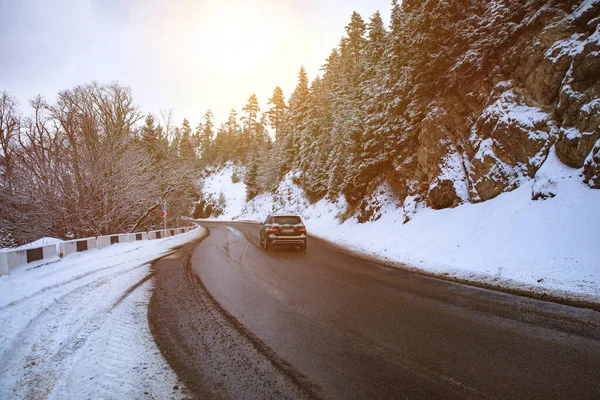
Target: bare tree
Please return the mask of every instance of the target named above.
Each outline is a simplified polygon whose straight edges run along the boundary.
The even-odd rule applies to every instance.
[[[166,137],[169,141],[172,140],[174,134],[175,128],[173,112],[173,109],[160,109],[160,118],[164,131]]]
[[[1,177],[3,186],[10,186],[11,182],[13,167],[13,155],[15,148],[15,143],[20,127],[20,119],[16,111],[17,104],[16,100],[5,91],[0,92],[0,152],[1,150],[0,159]]]
[[[157,160],[136,136],[141,115],[134,103],[130,89],[116,84],[105,85],[94,82],[59,92],[55,104],[48,104],[40,95],[29,102],[34,112],[30,117],[19,119],[16,109],[16,102],[4,92],[0,98],[0,144],[2,152],[2,179],[0,187],[0,239],[4,244],[7,231],[21,243],[44,236],[65,237],[82,237],[160,227],[157,201],[168,200],[170,209],[177,218],[189,215],[198,190],[194,181],[194,169],[175,157],[167,154]],[[172,136],[174,132],[172,109],[161,113],[166,134]],[[10,192],[7,184],[10,176]]]

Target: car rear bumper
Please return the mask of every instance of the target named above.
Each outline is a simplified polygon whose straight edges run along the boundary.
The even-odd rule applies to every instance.
[[[301,245],[307,242],[307,238],[305,235],[297,236],[281,236],[269,235],[269,242],[274,245]]]

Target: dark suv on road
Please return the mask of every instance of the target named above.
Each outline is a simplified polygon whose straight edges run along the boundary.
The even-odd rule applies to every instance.
[[[279,245],[287,245],[298,246],[300,250],[305,251],[307,247],[307,230],[299,215],[283,214],[268,215],[260,230],[260,244],[267,252],[272,246]]]

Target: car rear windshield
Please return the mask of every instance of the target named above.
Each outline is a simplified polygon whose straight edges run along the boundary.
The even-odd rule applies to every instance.
[[[298,224],[302,223],[300,217],[296,216],[275,216],[273,221],[277,224],[283,225],[290,224]]]

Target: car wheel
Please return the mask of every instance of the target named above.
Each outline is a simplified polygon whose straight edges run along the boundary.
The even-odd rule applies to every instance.
[[[265,251],[269,251],[271,247],[271,246],[269,242],[268,238],[265,238],[265,245],[264,247]]]
[[[300,250],[302,251],[306,251],[307,249],[307,242],[305,242],[301,245],[300,246]]]

